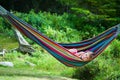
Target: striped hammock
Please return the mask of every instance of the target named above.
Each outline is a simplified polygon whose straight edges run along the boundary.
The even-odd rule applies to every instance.
[[[15,16],[6,10],[1,6],[0,7],[0,15],[2,16],[10,22],[13,26],[13,27],[17,29],[22,33],[29,38],[34,41],[41,46],[47,51],[54,57],[62,63],[66,65],[67,66],[73,67],[74,66],[82,66],[91,61],[83,61],[79,58],[71,53],[68,49],[76,48],[79,51],[77,52],[89,50],[90,51],[94,52],[95,54],[93,58],[93,59],[97,57],[100,53],[102,53],[105,48],[117,37],[120,32],[120,24],[117,25],[105,31],[99,35],[93,38],[86,40],[76,43],[66,44],[57,43],[53,41],[44,35],[40,32],[39,32],[35,29],[33,29],[33,27],[27,23]]]

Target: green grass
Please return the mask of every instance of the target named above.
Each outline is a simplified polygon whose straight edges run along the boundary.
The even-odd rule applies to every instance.
[[[37,50],[35,51],[37,52],[33,53],[33,57],[27,55],[27,54],[25,55],[21,53],[15,51],[10,53],[6,53],[5,57],[0,57],[0,61],[10,61],[14,63],[14,68],[18,69],[18,70],[22,68],[23,69],[24,67],[24,70],[31,68],[37,71],[44,71],[49,72],[52,76],[52,74],[60,76],[64,76],[71,77],[71,75],[72,75],[74,71],[73,71],[74,69],[73,68],[69,68],[64,65],[58,61],[48,53],[42,48],[41,47],[37,45],[33,45],[33,47]],[[13,49],[18,47],[18,42],[12,37],[13,38],[6,36],[8,35],[4,35],[0,36],[0,42],[3,42],[0,45],[2,50],[4,48],[8,50]],[[31,67],[25,63],[27,61],[31,62],[35,64],[37,65],[35,67]],[[14,72],[14,69],[13,70]]]
[[[11,37],[8,36],[3,34],[4,33],[0,33],[0,49],[4,49],[4,48],[8,50],[16,48],[18,45],[18,43],[15,38]]]
[[[0,67],[0,80],[71,80],[73,79],[62,77],[57,75],[53,75],[49,72],[45,72],[40,70],[36,70],[31,68],[18,68],[20,69],[16,68],[2,67]]]
[[[53,57],[49,54],[45,52],[42,52],[38,51],[34,53],[33,56],[33,57],[26,55],[20,54],[22,53],[14,52],[6,54],[6,56],[4,57],[0,57],[0,60],[3,61],[12,61],[14,63],[14,67],[20,69],[18,68],[23,68],[23,67],[27,69],[27,68],[31,67],[29,65],[24,62],[28,61],[35,64],[37,66],[32,67],[32,69],[36,70],[40,70],[48,72],[51,72],[51,74],[64,76],[71,77],[74,72],[74,68],[71,68],[64,65],[58,61]]]

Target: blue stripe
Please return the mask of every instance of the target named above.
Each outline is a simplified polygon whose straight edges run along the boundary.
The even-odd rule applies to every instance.
[[[104,33],[97,38],[95,36],[96,39],[93,38],[87,41],[83,41],[79,43],[75,43],[67,44],[63,43],[65,44],[59,43],[59,44],[65,47],[75,47],[73,48],[82,46],[87,45],[88,45],[95,42],[105,36],[109,34],[115,30],[116,30],[116,28],[112,28],[112,29]]]

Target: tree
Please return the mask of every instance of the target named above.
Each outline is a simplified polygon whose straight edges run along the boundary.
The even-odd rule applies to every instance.
[[[31,54],[35,51],[32,47],[24,38],[19,31],[15,28],[13,28],[14,31],[17,39],[19,43],[19,48],[17,50],[23,53],[28,53],[29,55],[33,55]]]

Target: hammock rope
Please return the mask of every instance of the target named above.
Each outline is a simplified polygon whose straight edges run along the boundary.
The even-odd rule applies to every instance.
[[[117,25],[105,31],[99,35],[93,38],[86,40],[76,43],[66,44],[61,43],[57,43],[52,40],[40,32],[39,32],[30,25],[22,20],[15,16],[11,13],[6,10],[1,6],[0,7],[0,15],[2,16],[11,23],[13,27],[17,29],[22,33],[29,38],[34,41],[42,47],[47,51],[54,57],[62,63],[66,65],[67,66],[72,66],[70,67],[77,66],[82,66],[91,61],[86,62],[81,60],[81,59],[71,53],[68,49],[74,48],[78,49],[78,53],[80,51],[84,51],[89,50],[95,53],[95,55],[93,59],[99,55],[99,54],[103,52],[103,51],[117,36],[120,32],[120,24]]]

